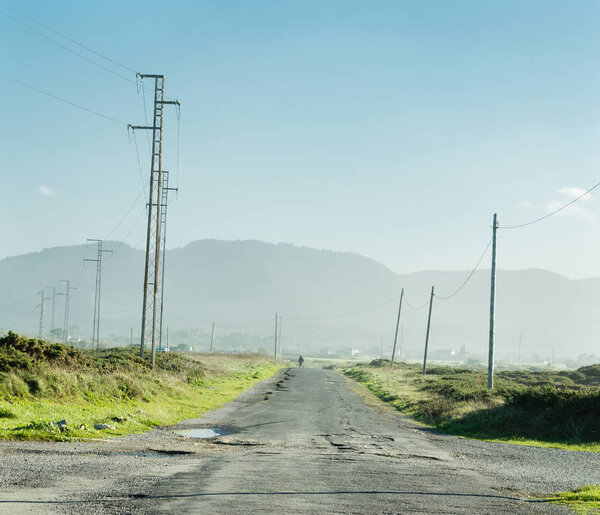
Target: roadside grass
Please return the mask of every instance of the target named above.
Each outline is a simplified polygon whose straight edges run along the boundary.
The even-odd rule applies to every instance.
[[[585,486],[571,491],[557,493],[545,499],[549,502],[562,505],[572,509],[579,514],[585,514],[600,513],[600,485]]]
[[[247,354],[194,354],[158,353],[155,370],[150,369],[149,360],[140,358],[134,348],[109,349],[93,352],[21,337],[10,332],[6,337],[0,338],[0,439],[35,439],[68,440],[114,436],[145,431],[156,426],[173,424],[188,418],[194,418],[231,400],[257,382],[272,375],[286,364],[263,355]],[[94,430],[94,424],[108,424],[115,429]],[[67,428],[61,428],[56,422],[66,420]]]
[[[446,433],[458,436],[506,443],[600,452],[600,428],[597,422],[600,418],[600,366],[596,365],[569,372],[503,371],[497,373],[494,392],[488,391],[485,373],[481,371],[448,367],[431,367],[426,376],[422,376],[420,367],[406,364],[395,365],[392,370],[387,360],[374,360],[371,364],[342,368],[343,373],[361,383],[381,399],[400,411],[422,423]]]

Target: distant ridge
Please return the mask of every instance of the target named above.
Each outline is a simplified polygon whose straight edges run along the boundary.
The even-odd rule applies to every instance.
[[[284,335],[289,343],[316,349],[351,347],[365,351],[380,348],[382,337],[386,349],[391,345],[397,307],[396,301],[350,316],[317,320],[292,320],[304,318],[332,317],[397,297],[404,286],[408,302],[415,308],[427,302],[431,284],[441,296],[451,293],[466,277],[467,271],[427,271],[398,275],[382,264],[356,253],[332,251],[252,240],[225,241],[206,238],[167,252],[165,288],[165,322],[174,330],[185,328],[207,330],[213,321],[224,331],[250,332],[267,337],[273,332],[273,324],[267,323],[277,311],[282,314]],[[557,354],[595,353],[600,332],[600,278],[571,280],[552,272],[531,269],[518,271],[499,270],[497,290],[497,334],[499,358],[517,353],[519,332],[523,340],[523,353],[537,353],[540,357],[551,356],[553,347]],[[71,321],[85,335],[91,333],[95,271],[91,265],[83,266],[83,256],[93,257],[93,248],[81,245],[48,248],[43,251],[0,259],[0,327],[36,334],[39,321],[39,297],[35,294],[46,286],[58,286],[59,279],[72,279],[78,288],[72,302]],[[434,300],[431,337],[432,350],[457,349],[464,345],[471,352],[485,354],[487,345],[489,284],[489,270],[476,271],[470,282],[460,294],[448,301]],[[105,249],[119,249],[104,265],[101,333],[127,335],[132,327],[137,334],[140,329],[143,251],[115,242],[105,242]],[[402,316],[405,349],[417,356],[422,350],[427,309],[413,310],[406,304]],[[62,327],[62,299],[57,303],[56,326]]]

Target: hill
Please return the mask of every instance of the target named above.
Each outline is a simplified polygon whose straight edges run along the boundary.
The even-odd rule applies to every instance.
[[[417,310],[409,309],[426,305],[432,283],[441,297],[452,293],[466,277],[466,271],[428,271],[399,275],[377,262],[358,254],[252,241],[201,240],[167,252],[165,288],[165,325],[169,326],[172,343],[190,342],[206,349],[211,323],[216,322],[217,341],[234,338],[231,333],[253,334],[254,348],[271,349],[275,311],[283,315],[282,331],[284,350],[312,352],[354,348],[372,355],[379,353],[382,337],[385,353],[391,348],[397,308],[396,301],[346,316],[336,316],[381,303],[398,295],[404,286],[407,300],[402,313],[404,355],[418,357],[422,351],[428,307]],[[557,356],[573,358],[582,353],[595,353],[600,326],[600,279],[572,280],[544,270],[500,271],[497,289],[497,334],[499,359],[518,359],[519,332],[522,336],[522,356],[524,361],[536,353],[538,359],[551,359],[553,347]],[[71,303],[71,333],[86,338],[91,334],[95,272],[93,264],[83,265],[83,257],[94,257],[95,247],[83,245],[45,249],[41,252],[0,259],[0,327],[36,334],[39,321],[39,291],[45,286],[59,286],[59,279],[71,278],[77,289]],[[459,295],[448,300],[434,299],[431,336],[431,357],[445,358],[465,347],[467,355],[486,356],[488,334],[489,270],[479,270]],[[143,268],[143,252],[115,242],[105,242],[104,249],[117,249],[105,262],[102,286],[102,336],[119,335],[127,342],[131,327],[137,336],[140,327]],[[56,327],[63,327],[63,297],[58,297],[56,305]],[[46,333],[50,327],[50,306],[46,306]],[[238,336],[236,341],[243,342],[249,336]]]

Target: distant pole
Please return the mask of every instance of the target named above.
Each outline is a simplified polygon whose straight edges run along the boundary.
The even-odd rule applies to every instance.
[[[381,352],[380,350],[381,354],[381,359],[383,359],[383,337],[381,339],[380,346]]]
[[[170,350],[169,345],[169,328],[167,325],[166,330],[166,346],[167,350]]]
[[[130,328],[130,345],[133,346],[133,328]]]
[[[427,361],[428,345],[430,330],[430,326],[432,309],[432,305],[434,294],[434,286],[432,286],[430,298],[429,309],[426,336],[424,355],[422,375],[426,375],[426,367]]]
[[[552,368],[556,367],[555,366],[555,349],[553,346],[552,353]]]
[[[278,314],[276,311],[275,318],[275,328],[274,347],[274,358],[277,359],[277,344],[278,324]]]
[[[42,340],[44,333],[44,321],[45,303],[46,299],[45,294],[45,290],[43,290],[37,293],[41,295],[40,311],[40,315],[39,328],[38,339]]]
[[[210,347],[210,351],[212,354],[213,350],[213,346],[214,334],[215,324],[213,321],[212,326],[211,334]]]
[[[395,334],[392,353],[391,360],[391,367],[393,367],[395,357],[397,340],[398,336],[398,331],[400,323],[401,310],[403,297],[403,293],[404,289],[402,287],[399,303],[398,310],[397,321],[395,329]]]
[[[48,287],[49,290],[52,290],[51,319],[51,332],[50,330],[51,339],[53,343],[56,341],[55,328],[55,311],[56,291],[56,287]]]
[[[59,280],[65,283],[65,293],[58,293],[58,295],[65,296],[65,303],[64,326],[63,342],[66,346],[68,339],[69,316],[70,304],[70,291],[78,289],[75,287],[71,287],[71,280]]]
[[[96,259],[92,259],[84,258],[84,262],[96,262],[96,276],[95,295],[94,312],[93,323],[92,344],[94,349],[97,350],[99,346],[100,318],[101,285],[102,273],[102,256],[104,252],[112,252],[112,250],[103,250],[102,246],[103,242],[99,239],[92,239],[88,238],[87,242],[97,242],[97,255]]]
[[[523,334],[519,333],[519,337],[518,356],[518,364],[517,362],[518,368],[520,368],[521,364],[521,351],[522,339],[522,335]]]
[[[494,361],[494,344],[495,334],[494,330],[495,318],[495,294],[496,272],[496,237],[498,224],[497,221],[497,214],[495,213],[493,217],[493,227],[492,250],[491,282],[490,299],[490,315],[489,338],[488,374],[488,389],[493,390]]]

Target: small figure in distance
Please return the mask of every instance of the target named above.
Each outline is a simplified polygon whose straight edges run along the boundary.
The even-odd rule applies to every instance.
[[[303,368],[304,358],[300,355],[298,359],[298,364],[299,368]]]

